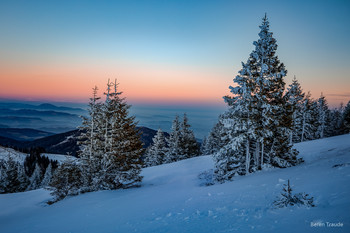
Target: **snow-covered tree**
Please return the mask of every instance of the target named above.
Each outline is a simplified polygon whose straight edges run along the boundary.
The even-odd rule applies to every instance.
[[[63,199],[68,196],[78,195],[86,190],[83,183],[84,181],[82,175],[82,166],[74,161],[68,156],[67,156],[64,162],[57,168],[55,170],[48,188],[52,191],[51,193],[55,198],[49,203],[53,203]]]
[[[329,121],[328,130],[329,136],[334,136],[342,134],[342,129],[343,115],[344,107],[342,102],[339,107],[340,108],[336,108],[329,111]]]
[[[229,143],[222,148],[214,157],[216,162],[215,173],[218,181],[225,179],[231,179],[232,175],[226,176],[221,174],[247,174],[261,168],[266,163],[273,166],[284,167],[292,166],[299,162],[296,156],[296,151],[292,149],[289,140],[291,132],[292,111],[288,106],[284,92],[285,84],[283,79],[287,72],[283,63],[280,62],[276,54],[277,45],[276,41],[269,30],[269,23],[265,14],[261,27],[258,40],[254,42],[255,48],[248,59],[247,63],[242,63],[242,68],[234,79],[235,86],[230,87],[233,97],[226,96],[225,100],[229,107],[229,111],[225,114],[226,118],[225,126],[228,130],[229,134]]]
[[[294,78],[291,83],[287,89],[286,95],[287,101],[290,106],[292,113],[292,129],[290,137],[290,144],[296,143],[301,141],[301,135],[303,119],[303,114],[302,110],[304,98],[305,94],[303,92],[300,84],[294,75]]]
[[[223,119],[223,115],[220,115],[218,121],[214,126],[206,138],[205,141],[203,141],[201,149],[202,154],[208,155],[209,154],[213,154],[219,151],[224,145],[228,143],[227,138],[227,133],[223,123],[222,124]]]
[[[42,171],[39,165],[37,164],[36,163],[34,171],[29,180],[29,187],[28,185],[27,190],[32,190],[37,189],[41,187],[42,175],[43,177]]]
[[[188,119],[186,113],[185,113],[183,117],[183,120],[181,124],[180,133],[180,143],[181,153],[179,154],[183,155],[183,158],[189,158],[200,155],[199,154],[199,146],[195,137],[194,132],[189,128],[191,127],[188,122]]]
[[[302,116],[301,129],[301,142],[308,140],[312,140],[315,139],[315,136],[317,128],[317,104],[311,97],[311,95],[309,91],[305,96],[301,107]]]
[[[18,184],[16,192],[22,192],[26,190],[29,184],[29,179],[25,172],[24,165],[19,163],[17,163],[17,176]]]
[[[344,134],[345,133],[350,133],[350,100],[345,107],[343,113],[343,121],[342,126]]]
[[[4,159],[0,159],[0,193],[4,193],[6,192],[6,188],[8,184],[7,166],[7,161]]]
[[[162,164],[166,155],[167,151],[166,143],[163,131],[160,129],[159,128],[156,134],[153,138],[153,143],[149,148],[146,154],[145,153],[145,158],[144,162],[145,166],[149,167],[150,166],[154,166]]]
[[[144,151],[143,149],[143,145],[140,139],[140,132],[137,130],[134,116],[129,116],[129,110],[130,106],[126,103],[125,99],[119,96],[123,93],[118,91],[118,84],[115,79],[111,89],[107,88],[106,99],[103,110],[104,125],[105,135],[104,139],[105,145],[105,152],[102,164],[102,168],[104,175],[104,186],[108,189],[113,189],[122,187],[126,188],[140,183],[143,178],[140,176],[142,165],[141,157]]]
[[[102,125],[103,119],[102,104],[98,101],[101,99],[97,95],[98,88],[95,86],[93,89],[93,96],[90,100],[88,107],[89,118],[82,116],[82,125],[80,128],[81,134],[78,143],[81,149],[79,153],[82,163],[82,174],[85,186],[92,191],[94,190],[98,190],[99,185],[101,182],[100,180],[101,164],[104,152],[103,132],[102,131],[103,126]]]
[[[329,110],[327,102],[325,97],[321,92],[321,95],[317,102],[318,112],[318,124],[317,133],[316,131],[317,138],[324,138],[325,136],[329,136],[327,134],[327,129],[329,122]]]
[[[41,183],[41,187],[46,187],[50,184],[52,176],[52,164],[50,163],[46,169]]]
[[[167,153],[166,154],[164,162],[167,163],[169,163],[177,161],[182,157],[180,143],[181,143],[180,139],[181,135],[180,129],[181,129],[180,121],[178,116],[177,115],[173,121],[171,130],[169,138],[167,139],[168,149]]]

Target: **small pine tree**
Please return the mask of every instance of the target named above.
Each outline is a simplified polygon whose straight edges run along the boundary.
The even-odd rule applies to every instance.
[[[17,179],[19,184],[17,190],[17,192],[22,192],[26,190],[29,184],[29,179],[25,172],[24,165],[19,163],[18,162],[17,171]]]
[[[169,163],[174,162],[179,160],[179,156],[180,158],[184,155],[181,155],[181,149],[180,144],[181,146],[181,141],[180,124],[179,118],[177,115],[173,121],[170,135],[168,139],[167,138],[168,150],[166,154],[164,162],[167,163]]]
[[[30,182],[29,187],[28,185],[27,190],[33,190],[37,189],[41,187],[42,175],[42,171],[40,167],[37,162],[37,165],[36,163],[35,167],[34,171],[29,180]]]
[[[224,145],[228,143],[227,137],[227,133],[223,123],[222,124],[223,119],[223,115],[220,115],[218,121],[214,126],[205,141],[203,141],[202,148],[202,150],[201,148],[203,154],[213,154],[218,152]]]
[[[316,131],[317,138],[323,138],[327,136],[328,136],[328,130],[327,132],[329,121],[329,111],[327,102],[325,97],[321,92],[321,95],[317,102],[318,112],[318,124],[317,133]]]
[[[199,146],[193,132],[190,128],[191,127],[188,122],[188,119],[186,114],[184,114],[183,120],[181,124],[180,133],[180,154],[184,156],[183,157],[182,159],[186,158],[190,158],[199,155]]]
[[[342,130],[345,134],[350,133],[350,101],[349,101],[344,109],[342,119]]]
[[[163,131],[160,129],[158,129],[157,133],[153,138],[153,143],[149,148],[146,154],[145,153],[145,158],[144,162],[145,166],[149,167],[150,166],[154,166],[162,164],[163,162],[167,151],[165,139]]]
[[[317,111],[316,113],[317,106],[316,102],[312,99],[311,100],[311,95],[309,91],[305,96],[302,105],[301,109],[302,113],[301,132],[301,142],[308,140],[312,140],[315,139],[315,136],[317,128]]]
[[[303,108],[303,102],[305,95],[302,90],[301,86],[295,76],[291,83],[287,89],[286,95],[285,95],[287,99],[287,104],[289,104],[292,112],[292,120],[290,140],[290,144],[296,143],[301,141],[301,135],[303,119],[302,106]]]
[[[3,159],[0,159],[0,193],[6,193],[6,189],[8,185],[8,181],[7,166],[7,160]]]
[[[290,183],[289,179],[287,184],[288,185],[284,184],[283,190],[281,194],[281,197],[279,198],[273,203],[275,207],[280,208],[297,205],[305,205],[309,207],[315,207],[315,206],[313,202],[313,197],[309,197],[309,195],[304,193],[300,193],[293,195],[292,192],[293,191],[290,184]]]
[[[85,191],[84,190],[82,174],[82,167],[75,163],[71,158],[67,156],[66,160],[57,168],[56,168],[49,185],[49,190],[52,190],[51,195],[54,195],[54,200],[50,201],[49,204],[56,202],[63,199],[68,196],[77,195]]]
[[[44,188],[48,186],[50,184],[52,176],[52,164],[50,163],[46,169],[46,170],[41,183],[41,187],[45,187]]]

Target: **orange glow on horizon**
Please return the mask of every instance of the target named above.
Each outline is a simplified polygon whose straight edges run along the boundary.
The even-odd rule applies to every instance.
[[[0,65],[0,77],[1,81],[0,92],[0,98],[4,98],[24,100],[49,101],[74,102],[88,102],[92,92],[92,88],[97,85],[99,89],[99,94],[103,99],[103,93],[105,89],[108,78],[112,81],[117,78],[120,90],[127,99],[128,102],[137,103],[187,104],[205,104],[222,105],[224,104],[222,96],[229,94],[228,86],[232,84],[233,72],[220,72],[216,70],[207,70],[200,68],[179,67],[166,65],[160,65],[130,62],[106,62],[103,64],[94,63],[94,65],[84,64],[46,64],[41,66],[34,64],[4,64]],[[322,91],[331,107],[338,107],[342,101],[345,105],[350,98],[346,85],[341,88],[337,87],[336,89],[329,87],[327,91],[322,90],[321,87],[316,87],[311,83],[301,81],[302,88],[306,92],[311,89],[311,93],[314,99],[318,98]],[[287,86],[290,81],[287,79]]]
[[[227,90],[227,84],[219,81],[214,81],[216,74],[186,68],[168,67],[161,69],[147,65],[142,66],[134,65],[139,69],[134,69],[129,65],[124,64],[119,67],[115,66],[103,67],[98,66],[79,65],[75,66],[71,65],[50,65],[43,67],[34,65],[12,66],[1,67],[0,76],[1,78],[0,97],[5,98],[40,100],[68,101],[87,102],[91,95],[92,89],[96,84],[99,89],[99,95],[102,96],[105,89],[108,78],[113,82],[116,77],[119,84],[120,91],[123,91],[123,96],[132,101],[137,102],[187,103],[187,102],[219,104],[222,102],[222,97]]]

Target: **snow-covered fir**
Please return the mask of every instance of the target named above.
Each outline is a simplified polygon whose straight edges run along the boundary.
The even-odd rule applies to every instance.
[[[146,167],[150,166],[154,166],[159,165],[163,163],[167,152],[167,147],[164,134],[162,130],[158,129],[157,133],[152,140],[153,140],[153,144],[149,147],[145,155],[144,163]]]
[[[285,84],[283,79],[286,75],[287,71],[283,63],[280,62],[276,54],[277,46],[276,40],[270,31],[268,19],[265,14],[261,27],[258,40],[254,42],[255,48],[249,57],[247,62],[242,64],[242,68],[234,79],[235,86],[229,86],[233,96],[225,96],[224,98],[229,107],[228,111],[223,116],[223,123],[230,141],[219,150],[215,155],[216,166],[214,171],[217,182],[222,182],[226,180],[231,180],[236,175],[245,175],[263,168],[264,166],[283,167],[289,167],[297,164],[302,160],[296,159],[297,151],[291,148],[290,140],[292,133],[292,119],[293,110],[288,104],[285,95],[284,97]]]

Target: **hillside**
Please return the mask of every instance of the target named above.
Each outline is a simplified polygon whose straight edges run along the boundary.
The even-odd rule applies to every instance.
[[[69,153],[75,157],[79,148],[77,144],[77,139],[80,135],[78,130],[74,130],[63,133],[57,134],[52,135],[52,133],[45,132],[32,129],[5,128],[4,128],[0,128],[0,145],[7,147],[10,147],[22,149],[27,149],[35,147],[41,147],[45,148],[46,152],[50,153],[59,154],[65,154]],[[152,140],[157,131],[146,127],[137,127],[141,134],[141,139],[146,149],[152,142]],[[165,136],[169,137],[169,134],[165,132]],[[39,137],[45,135],[46,133],[46,137]]]
[[[6,194],[0,195],[0,224],[2,233],[41,232],[72,232],[76,233],[103,232],[227,232],[235,231],[246,232],[350,232],[350,216],[348,212],[350,208],[350,135],[344,135],[335,137],[301,143],[294,146],[300,151],[300,155],[305,159],[305,163],[295,167],[284,169],[273,169],[237,178],[232,182],[208,186],[202,185],[205,181],[198,178],[199,173],[213,169],[213,162],[210,156],[203,156],[185,160],[179,162],[144,169],[142,173],[144,177],[142,187],[124,190],[94,192],[68,198],[51,206],[44,204],[50,197],[48,191],[40,190],[14,194]],[[306,192],[315,198],[316,207],[312,208],[298,207],[290,207],[282,209],[274,209],[271,204],[281,192],[283,186],[289,178],[295,193]],[[344,227],[310,226],[315,223],[321,225],[327,222],[342,223]]]
[[[19,141],[29,141],[34,140],[45,137],[53,135],[53,133],[43,131],[27,128],[0,128],[0,135],[1,137],[5,137]],[[1,139],[0,141],[1,143]]]

